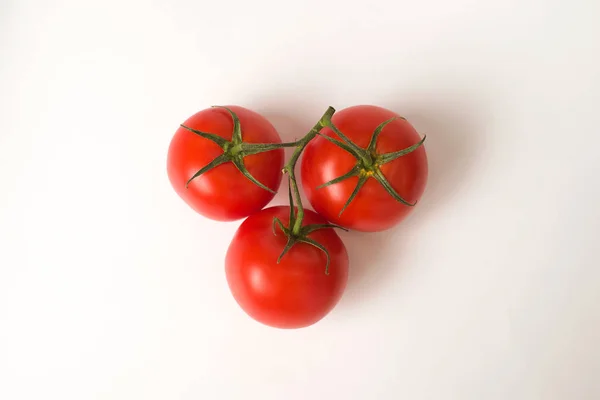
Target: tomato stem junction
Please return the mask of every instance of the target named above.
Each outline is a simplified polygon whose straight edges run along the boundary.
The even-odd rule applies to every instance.
[[[398,194],[384,175],[380,167],[400,157],[410,153],[416,150],[425,142],[426,135],[417,143],[404,149],[398,151],[387,153],[378,153],[376,149],[377,140],[383,129],[389,124],[398,119],[406,120],[402,117],[394,117],[385,121],[375,128],[369,143],[366,149],[362,148],[355,143],[329,121],[329,125],[327,125],[341,140],[325,135],[320,136],[346,151],[355,157],[357,161],[354,167],[348,172],[317,187],[317,189],[336,184],[357,175],[358,179],[355,188],[340,211],[339,216],[343,213],[369,178],[373,178],[378,181],[391,196],[397,201],[407,206],[413,206],[417,203],[410,203]]]

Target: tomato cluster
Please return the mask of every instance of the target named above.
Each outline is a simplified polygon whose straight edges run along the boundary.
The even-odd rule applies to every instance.
[[[301,140],[283,144],[275,128],[261,115],[240,106],[215,107],[198,112],[184,122],[174,134],[168,153],[167,170],[172,185],[181,198],[193,209],[208,218],[227,222],[247,217],[240,226],[230,244],[225,260],[226,277],[233,296],[244,311],[259,322],[279,328],[297,328],[311,325],[325,316],[341,298],[348,278],[349,261],[346,248],[334,228],[373,232],[387,229],[399,223],[411,210],[423,193],[427,178],[427,158],[423,144],[424,140],[404,118],[384,108],[361,105],[347,108],[338,112],[330,107],[314,127]],[[270,202],[281,183],[283,172],[288,175],[290,205],[262,209]],[[301,182],[314,211],[303,209],[294,167],[302,153]],[[290,160],[284,164],[284,147],[295,148]]]

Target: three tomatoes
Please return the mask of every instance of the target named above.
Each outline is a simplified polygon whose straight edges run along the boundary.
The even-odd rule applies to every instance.
[[[274,127],[263,116],[242,107],[231,106],[206,109],[192,116],[175,132],[168,151],[167,170],[172,187],[190,207],[210,219],[230,221],[248,217],[239,227],[229,247],[225,260],[226,277],[233,296],[244,311],[257,321],[279,328],[296,328],[311,325],[325,316],[335,305],[341,297],[347,282],[349,261],[345,247],[331,223],[354,230],[374,232],[390,228],[406,217],[423,193],[427,178],[427,159],[421,137],[406,120],[389,110],[373,106],[355,106],[336,112],[310,141],[284,144]],[[284,163],[284,147],[294,147],[303,153],[300,166],[302,187],[315,211],[303,210],[299,226],[292,229],[299,213],[293,205],[264,208],[272,199],[281,182]]]

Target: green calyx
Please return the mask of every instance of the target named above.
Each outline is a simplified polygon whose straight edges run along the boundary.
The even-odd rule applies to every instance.
[[[307,236],[311,233],[321,229],[338,228],[343,230],[347,229],[334,224],[313,224],[302,226],[302,219],[299,219],[299,211],[302,206],[300,202],[297,214],[292,193],[295,186],[290,176],[289,181],[289,195],[290,209],[289,224],[287,228],[280,219],[275,217],[273,221],[273,234],[277,236],[277,227],[287,236],[287,242],[277,261],[278,264],[284,256],[296,243],[303,243],[311,245],[324,252],[327,259],[325,269],[325,274],[329,275],[330,256],[328,250],[320,243],[313,239]],[[299,225],[296,224],[300,221]]]
[[[293,147],[296,143],[247,143],[243,142],[242,133],[242,128],[238,117],[230,108],[218,106],[213,107],[225,109],[230,115],[233,121],[233,127],[232,138],[230,141],[225,139],[217,134],[204,132],[197,130],[181,124],[181,127],[201,137],[209,140],[221,147],[223,153],[195,173],[186,183],[185,187],[187,188],[192,180],[212,169],[222,164],[229,162],[233,163],[242,174],[253,183],[261,188],[275,194],[275,191],[257,180],[246,168],[244,162],[244,157],[251,155],[286,147]]]
[[[381,170],[381,166],[412,152],[419,148],[425,142],[426,135],[416,144],[395,152],[385,153],[377,153],[376,146],[378,138],[382,131],[388,124],[401,117],[394,117],[380,124],[374,131],[371,137],[369,144],[366,149],[360,147],[344,134],[332,123],[330,118],[324,122],[324,125],[330,128],[341,140],[324,135],[320,136],[353,155],[357,160],[355,166],[348,172],[317,187],[317,189],[329,186],[343,181],[352,177],[358,177],[357,183],[353,191],[339,213],[340,216],[354,199],[360,190],[369,178],[377,180],[392,197],[397,201],[407,206],[413,206],[417,203],[410,203],[400,196],[388,181]]]

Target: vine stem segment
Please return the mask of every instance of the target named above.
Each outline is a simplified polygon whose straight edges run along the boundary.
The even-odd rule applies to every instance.
[[[277,234],[277,226],[286,235],[288,239],[284,248],[277,261],[279,263],[284,255],[298,242],[309,244],[324,252],[327,258],[325,270],[325,275],[329,274],[330,255],[327,249],[321,244],[307,236],[313,232],[322,229],[335,228],[346,229],[334,224],[312,224],[303,226],[304,210],[295,174],[295,168],[298,160],[302,152],[309,142],[326,126],[332,126],[331,118],[335,112],[334,107],[329,107],[316,125],[301,139],[292,143],[295,149],[290,159],[283,168],[282,172],[288,175],[290,212],[289,225],[286,227],[280,219],[275,217],[273,223],[273,234]]]

